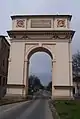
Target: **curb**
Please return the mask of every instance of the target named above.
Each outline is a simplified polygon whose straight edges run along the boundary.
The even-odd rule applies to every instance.
[[[49,107],[52,113],[53,118],[56,119],[60,119],[60,118],[55,108],[53,102],[52,104],[52,100],[48,100],[50,101],[47,103],[49,103]]]

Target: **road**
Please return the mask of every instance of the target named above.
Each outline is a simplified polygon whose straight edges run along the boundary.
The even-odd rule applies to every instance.
[[[52,114],[49,108],[48,102],[48,98],[44,98],[44,97],[48,97],[49,94],[45,91],[44,92],[40,92],[39,96],[38,94],[39,98],[35,100],[34,99],[31,101],[14,104],[6,107],[5,106],[1,107],[0,108],[1,112],[0,110],[0,119],[53,119]]]

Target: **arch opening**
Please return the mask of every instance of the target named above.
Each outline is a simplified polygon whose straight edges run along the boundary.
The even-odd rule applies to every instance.
[[[51,91],[52,91],[52,60],[53,60],[53,56],[52,56],[52,53],[47,48],[44,48],[44,47],[37,47],[37,48],[35,48],[29,52],[29,54],[27,55],[27,58],[29,62],[28,67],[27,67],[28,73],[27,73],[27,79],[28,79],[28,94],[29,94],[29,78],[31,74],[31,76],[35,76],[38,77],[40,79],[41,84],[43,84],[44,87],[46,87],[49,90],[48,86],[51,86]],[[30,60],[35,54],[44,53],[47,56],[47,58],[49,58],[49,61],[51,66],[50,69],[48,70],[49,72],[46,72],[48,76],[49,75],[48,78],[50,78],[50,79],[44,79],[45,81],[47,81],[47,85],[43,83],[44,81],[42,81],[43,79],[41,79],[41,77],[39,76],[39,74],[36,75],[34,72],[32,72],[30,73]],[[50,74],[48,74],[48,73],[50,73]],[[30,84],[31,86],[32,84]],[[43,57],[42,58],[43,59]],[[44,64],[43,64],[44,65]],[[44,73],[45,73],[45,72]],[[48,81],[47,80],[48,80]],[[49,85],[48,85],[49,84]],[[44,85],[45,85],[45,86]]]

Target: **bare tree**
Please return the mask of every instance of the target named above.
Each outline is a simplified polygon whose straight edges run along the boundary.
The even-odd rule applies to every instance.
[[[80,81],[80,51],[76,51],[78,52],[74,54],[72,58],[73,60],[72,64],[73,72],[73,80],[77,83],[77,87],[78,93],[79,95],[79,85],[78,85]]]
[[[77,53],[74,54],[72,58],[73,58],[73,64],[72,62],[73,70],[73,76],[79,76],[80,74],[80,52],[78,50]]]

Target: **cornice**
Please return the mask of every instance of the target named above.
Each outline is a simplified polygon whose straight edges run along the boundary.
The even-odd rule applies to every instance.
[[[67,15],[57,14],[59,15],[55,14],[41,14],[37,15],[33,14],[35,15],[15,15],[11,16],[12,20],[16,18],[44,18],[42,17],[46,18],[47,17],[51,18],[55,18],[58,17],[56,18],[64,17],[62,18],[66,17],[70,19],[71,21],[72,15],[69,15],[65,14]]]
[[[71,40],[74,35],[75,31],[71,30],[57,30],[43,31],[26,31],[28,30],[20,31],[16,31],[10,30],[12,31],[8,31],[8,36],[9,34],[10,38],[17,40],[15,39],[19,40],[17,39],[21,40],[25,39],[29,40],[27,39],[31,40],[29,39],[34,40],[42,40],[42,39],[46,40],[50,39],[55,40],[61,39],[62,40],[66,39],[66,40],[70,39]]]

